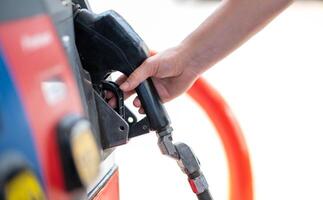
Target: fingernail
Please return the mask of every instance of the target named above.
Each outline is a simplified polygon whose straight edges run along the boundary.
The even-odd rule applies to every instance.
[[[129,84],[126,80],[123,84],[121,84],[120,88],[121,90],[125,90],[129,88]]]
[[[141,114],[145,114],[145,112],[143,108],[141,107],[139,110],[140,115]]]
[[[134,102],[133,102],[136,107],[140,107],[141,105],[141,103],[139,99],[135,99]]]
[[[113,93],[111,92],[106,92],[105,98],[106,97],[108,99],[112,98],[113,97]]]
[[[113,108],[117,107],[116,106],[116,103],[114,99],[110,99],[108,102],[109,105]]]

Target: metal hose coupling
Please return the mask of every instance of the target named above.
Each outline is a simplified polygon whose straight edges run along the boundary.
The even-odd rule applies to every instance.
[[[187,144],[183,143],[178,143],[174,144],[172,140],[172,132],[173,130],[170,126],[163,131],[157,133],[158,137],[158,145],[162,153],[163,154],[171,157],[176,160],[182,171],[188,176],[188,180],[192,190],[197,196],[199,200],[211,200],[213,199],[209,191],[208,186],[209,188],[207,181],[200,168],[200,163],[198,159],[195,155],[192,150]]]

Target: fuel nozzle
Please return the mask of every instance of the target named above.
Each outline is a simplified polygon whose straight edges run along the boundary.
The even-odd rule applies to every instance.
[[[86,9],[75,9],[74,19],[76,38],[76,44],[79,52],[83,67],[91,76],[94,87],[98,87],[113,71],[118,71],[128,76],[146,59],[149,57],[148,47],[140,37],[122,17],[114,11],[107,11],[101,14],[95,14]],[[156,131],[158,138],[158,144],[162,153],[171,157],[177,160],[184,173],[188,175],[192,188],[200,199],[212,199],[211,195],[200,197],[198,196],[209,192],[206,181],[203,175],[200,171],[199,163],[195,156],[188,146],[182,143],[178,144],[173,144],[171,122],[165,109],[161,102],[158,94],[150,78],[141,83],[136,89],[139,98],[146,114],[146,118],[148,122],[150,131]]]
[[[110,10],[100,14],[96,14],[86,9],[80,9],[75,13],[74,24],[75,22],[76,43],[83,66],[90,74],[94,85],[98,84],[114,71],[118,71],[128,76],[146,59],[149,57],[148,47],[135,31],[132,28],[121,16],[114,11]],[[157,92],[153,85],[152,80],[149,78],[140,84],[136,89],[139,98],[142,104],[149,122],[151,130],[159,132],[169,127],[170,121],[166,111],[161,102]]]

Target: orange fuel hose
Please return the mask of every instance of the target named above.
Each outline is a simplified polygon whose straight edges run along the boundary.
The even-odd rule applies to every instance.
[[[253,200],[253,183],[252,172],[248,150],[241,130],[230,109],[224,100],[217,91],[210,86],[203,78],[199,78],[188,92],[188,93],[204,110],[212,122],[217,131],[224,146],[227,158],[229,170],[229,185],[230,183],[229,196],[230,200]]]

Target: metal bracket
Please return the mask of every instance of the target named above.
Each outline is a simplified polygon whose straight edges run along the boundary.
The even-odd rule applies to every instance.
[[[147,117],[146,117],[142,119],[138,122],[134,123],[131,125],[130,126],[129,139],[134,137],[149,133],[150,128],[149,127],[149,122]]]
[[[111,148],[122,145],[127,143],[129,139],[138,136],[149,133],[149,122],[147,116],[138,122],[136,117],[124,104],[123,92],[122,92],[117,84],[111,81],[103,81],[98,88],[99,92],[95,91],[95,98],[99,117],[99,124],[101,135],[101,141],[103,149]],[[117,105],[115,109],[109,106],[104,99],[104,91],[109,91],[113,92],[117,99]]]
[[[128,139],[129,130],[129,126],[127,122],[114,110],[105,102],[97,92],[93,92],[95,93],[95,97],[98,114],[100,132],[101,138],[101,142],[103,149],[111,148],[117,146],[127,143]]]

